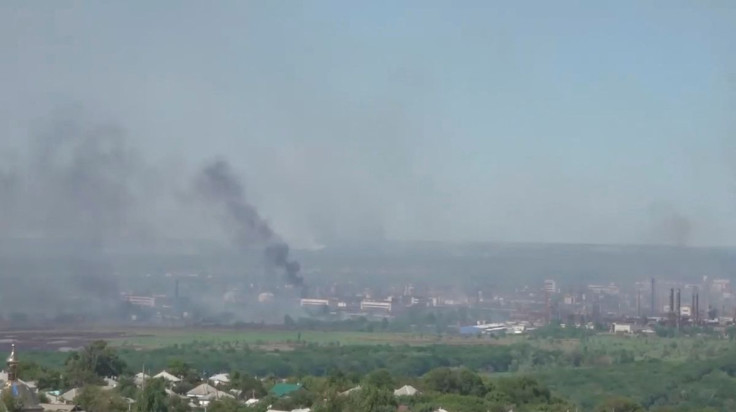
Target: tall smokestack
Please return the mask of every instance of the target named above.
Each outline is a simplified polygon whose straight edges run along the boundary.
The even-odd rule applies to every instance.
[[[670,292],[669,303],[669,313],[672,314],[674,313],[674,288],[671,288]]]
[[[695,301],[695,313],[696,321],[699,322],[700,318],[699,299],[699,292],[696,292]]]
[[[640,289],[637,293],[636,305],[637,309],[637,317],[641,317],[641,292]]]
[[[651,316],[656,316],[658,312],[657,308],[656,307],[656,301],[655,297],[656,295],[655,284],[655,280],[652,276],[651,281],[651,293],[650,300],[651,298],[650,304]]]
[[[677,325],[678,329],[679,328],[681,316],[681,291],[678,287],[676,294],[676,306],[675,317]]]
[[[694,314],[695,308],[695,292],[693,291],[691,298],[691,304],[690,309],[691,307],[690,316],[691,322],[693,322],[695,318]]]

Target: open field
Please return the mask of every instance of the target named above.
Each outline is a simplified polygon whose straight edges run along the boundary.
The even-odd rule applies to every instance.
[[[41,351],[67,351],[81,347],[94,340],[103,339],[116,346],[138,349],[151,349],[192,343],[231,344],[244,344],[255,346],[287,345],[298,342],[348,345],[399,344],[420,345],[436,343],[474,344],[481,343],[500,343],[497,341],[450,337],[439,338],[434,335],[426,335],[406,333],[370,332],[304,331],[273,329],[211,328],[136,328],[81,330],[22,330],[0,331],[0,350],[9,350],[12,342],[26,350]]]
[[[114,344],[124,347],[149,348],[156,348],[196,342],[201,343],[224,344],[245,344],[258,346],[295,343],[299,341],[303,342],[321,344],[339,344],[343,345],[358,344],[427,344],[437,340],[430,337],[422,337],[418,335],[393,333],[337,332],[300,331],[280,330],[256,330],[226,329],[176,329],[138,330],[128,335],[116,337],[110,341]]]
[[[439,336],[432,334],[386,332],[310,331],[271,329],[198,328],[191,329],[178,328],[170,329],[135,329],[110,339],[112,344],[127,348],[150,349],[192,343],[232,344],[236,345],[243,344],[264,348],[288,346],[297,343],[310,343],[322,345],[420,345],[438,344],[461,345],[504,345],[525,341],[528,337],[507,337],[498,339],[452,336]]]
[[[322,345],[417,345],[441,344],[450,345],[506,345],[525,342],[536,348],[547,350],[557,350],[567,353],[578,351],[608,353],[627,352],[636,360],[661,359],[671,361],[684,361],[695,358],[708,358],[724,353],[733,343],[723,339],[700,337],[661,338],[657,337],[598,335],[582,339],[564,339],[536,338],[532,336],[509,336],[501,338],[483,338],[411,333],[376,332],[314,331],[287,330],[274,328],[248,328],[199,327],[195,328],[134,328],[82,330],[40,330],[0,331],[0,351],[8,351],[13,342],[25,351],[67,351],[79,348],[94,340],[103,339],[120,348],[139,350],[147,350],[194,343],[217,346],[228,345],[238,346],[245,345],[267,350],[286,350],[298,343],[310,343]]]
[[[504,345],[526,340],[526,337],[484,338],[412,333],[384,332],[316,331],[287,330],[282,328],[183,327],[139,328],[124,327],[120,328],[98,327],[97,328],[71,329],[5,330],[0,330],[0,351],[9,349],[12,342],[26,350],[43,351],[66,351],[79,348],[95,340],[105,340],[116,346],[135,349],[151,349],[193,343],[210,343],[215,345],[230,344],[256,346],[262,347],[291,345],[298,342],[325,345],[335,344],[344,345],[377,345],[390,344],[423,345],[438,343],[456,345]]]

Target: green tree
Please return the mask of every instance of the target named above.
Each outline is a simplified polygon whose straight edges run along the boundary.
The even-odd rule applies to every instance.
[[[21,400],[13,396],[10,391],[7,390],[2,392],[2,402],[5,408],[9,412],[22,412],[23,404]]]
[[[360,390],[350,394],[346,406],[342,411],[367,412],[395,412],[397,407],[397,402],[391,390],[372,386],[366,386]]]
[[[388,370],[384,369],[378,369],[368,374],[365,379],[365,384],[368,386],[373,386],[377,388],[389,389],[394,390],[396,384],[394,378]]]
[[[121,412],[129,410],[127,401],[114,391],[105,390],[98,386],[90,385],[84,387],[79,395],[75,398],[75,402],[82,407],[85,411],[92,412]]]
[[[458,393],[462,395],[468,395],[482,397],[487,393],[487,389],[484,384],[480,376],[468,369],[462,368],[457,374]]]
[[[165,381],[162,379],[149,379],[146,383],[145,387],[139,396],[134,409],[138,412],[167,412],[168,410],[169,399],[165,390],[166,388]]]
[[[238,412],[245,409],[240,407],[242,406],[234,399],[228,398],[224,398],[213,402],[208,406],[207,411],[210,412]]]
[[[499,379],[496,383],[496,388],[486,396],[495,402],[506,402],[513,405],[538,404],[545,404],[550,402],[551,398],[551,393],[549,389],[534,378],[523,376],[525,377]]]
[[[61,372],[57,370],[43,369],[37,379],[37,384],[39,389],[46,389],[57,390],[63,388],[63,381],[62,377]]]
[[[327,381],[327,386],[338,391],[346,390],[351,384],[348,378],[343,371],[337,368],[333,368],[328,372]]]
[[[734,326],[728,326],[725,331],[730,341],[733,341],[736,337],[736,327]]]
[[[231,377],[231,382],[230,387],[242,391],[242,397],[247,399],[250,398],[259,398],[266,395],[267,391],[266,391],[262,381],[248,374],[233,373]]]
[[[86,384],[94,384],[102,382],[102,378],[119,376],[125,370],[126,366],[125,362],[120,359],[116,351],[108,345],[106,341],[98,340],[85,347],[81,351],[72,353],[67,360],[65,364],[65,376],[68,381],[69,386],[76,387],[80,387]]]
[[[186,381],[181,381],[177,383],[172,387],[173,392],[180,395],[184,395],[196,386]]]
[[[169,398],[169,407],[168,412],[188,412],[192,409],[189,407],[188,400],[175,396]]]
[[[42,373],[43,371],[41,366],[37,363],[33,361],[20,361],[18,365],[18,374],[25,380],[30,380],[37,381]]]
[[[334,388],[330,388],[324,396],[323,401],[319,403],[314,405],[313,410],[315,412],[341,412],[344,410],[347,399],[348,400],[346,396],[340,395]]]
[[[178,377],[184,381],[190,384],[194,384],[199,382],[199,378],[197,370],[190,364],[179,359],[172,359],[168,364],[166,370],[173,375]]]
[[[630,399],[622,397],[616,397],[607,399],[596,408],[596,412],[642,412],[645,410],[641,405],[634,401]]]
[[[129,376],[121,376],[118,381],[116,388],[117,392],[122,396],[127,398],[136,399],[139,391],[137,386],[133,378]]]
[[[427,373],[423,378],[423,383],[426,389],[437,392],[444,393],[453,393],[463,395],[469,395],[482,397],[486,394],[487,390],[480,376],[467,369],[455,370],[448,368],[437,368]]]
[[[451,369],[446,367],[444,368],[436,368],[427,373],[423,378],[423,385],[428,390],[443,393],[455,393],[456,383],[456,379],[455,375]]]

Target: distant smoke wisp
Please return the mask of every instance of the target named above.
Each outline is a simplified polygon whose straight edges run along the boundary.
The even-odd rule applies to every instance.
[[[137,151],[129,146],[125,131],[118,126],[106,124],[88,126],[83,118],[73,115],[52,120],[28,140],[27,154],[0,169],[0,230],[0,240],[10,240],[8,244],[21,239],[37,239],[34,247],[43,248],[38,253],[50,253],[60,259],[50,272],[57,276],[52,289],[29,281],[25,289],[0,295],[18,309],[55,312],[71,307],[70,299],[81,294],[89,297],[85,313],[99,314],[101,310],[115,306],[120,294],[106,248],[115,246],[123,239],[137,233],[139,212],[136,192],[141,161]],[[38,296],[31,302],[25,302],[22,297],[28,294]],[[43,268],[31,272],[44,273]]]
[[[657,241],[670,245],[683,247],[687,246],[691,243],[693,231],[693,222],[690,217],[668,206],[659,204],[650,205],[650,216],[652,220],[654,233]]]
[[[690,219],[683,215],[679,214],[674,214],[667,217],[662,223],[662,229],[666,238],[670,240],[671,243],[677,246],[685,246],[689,245],[692,232],[692,224]]]
[[[303,278],[299,275],[300,265],[289,257],[290,251],[288,244],[281,239],[261,216],[256,208],[247,201],[242,183],[233,172],[229,164],[223,160],[217,160],[205,166],[196,177],[194,186],[197,193],[204,199],[220,208],[224,215],[224,223],[239,247],[264,246],[264,257],[268,265],[275,269],[283,271],[288,284],[298,286],[303,285]]]

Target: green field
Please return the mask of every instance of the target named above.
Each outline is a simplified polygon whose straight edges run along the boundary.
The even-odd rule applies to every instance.
[[[117,346],[150,349],[192,343],[233,344],[244,344],[261,346],[301,342],[325,345],[329,344],[352,345],[393,344],[427,344],[439,341],[436,337],[432,336],[403,333],[335,332],[275,330],[240,330],[218,329],[161,329],[157,330],[142,330],[132,331],[128,336],[112,339],[111,343]]]
[[[452,336],[440,336],[428,334],[381,332],[305,331],[290,330],[230,329],[205,328],[191,329],[177,328],[179,329],[141,329],[129,330],[122,336],[110,339],[113,345],[125,348],[152,349],[193,343],[219,345],[245,345],[277,348],[281,346],[299,343],[310,343],[322,345],[361,345],[394,344],[424,345],[431,344],[470,345],[507,345],[525,342],[536,348],[566,352],[585,351],[609,354],[620,352],[628,352],[637,360],[645,360],[658,359],[675,362],[714,357],[733,347],[733,342],[723,339],[699,337],[662,338],[656,337],[598,335],[581,340],[577,339],[561,339],[537,338],[530,336],[510,336],[498,339]]]
[[[108,339],[115,346],[151,349],[191,343],[234,344],[244,344],[260,346],[300,343],[354,345],[398,344],[419,345],[435,344],[468,345],[500,345],[511,344],[529,340],[526,336],[512,336],[494,339],[488,338],[466,337],[429,334],[389,332],[309,331],[287,330],[247,329],[205,328],[189,329],[182,328],[162,329],[131,329],[121,336]],[[565,342],[549,344],[545,341],[540,340],[536,343],[541,347],[565,346]]]

